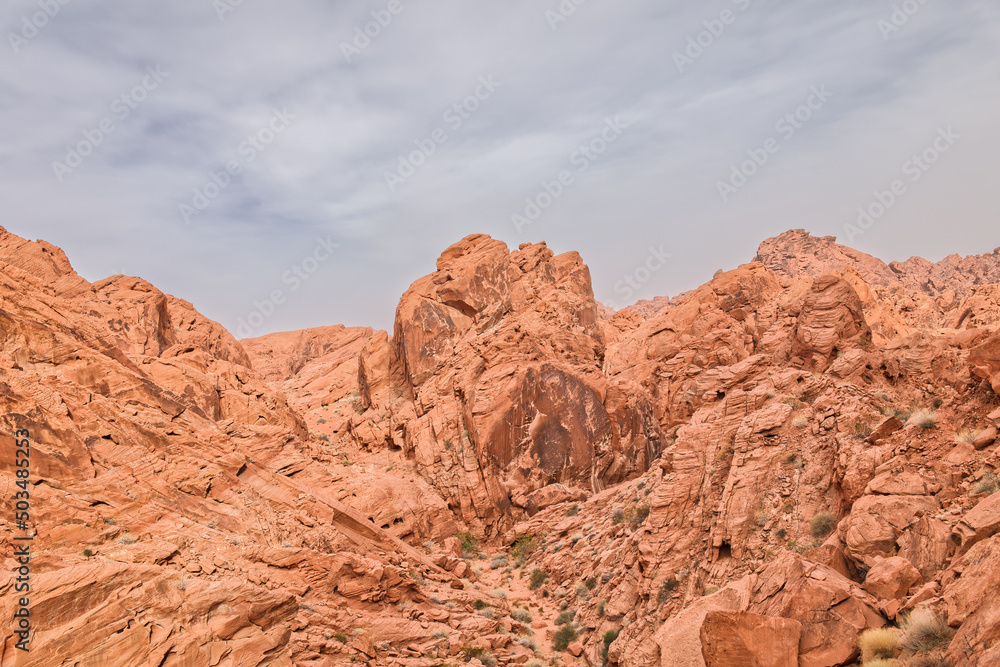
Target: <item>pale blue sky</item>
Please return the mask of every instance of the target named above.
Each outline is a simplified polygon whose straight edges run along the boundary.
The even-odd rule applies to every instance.
[[[118,272],[142,276],[232,329],[276,289],[284,298],[253,334],[338,323],[391,327],[395,304],[410,282],[432,270],[439,252],[468,233],[486,232],[510,244],[544,240],[556,251],[578,250],[591,268],[596,296],[614,304],[687,290],[753,257],[759,241],[793,227],[846,239],[845,226],[897,179],[905,179],[905,192],[853,246],[888,260],[986,252],[998,247],[996,186],[1000,98],[1000,7],[978,0],[942,2],[721,0],[707,3],[589,0],[556,23],[559,0],[487,2],[483,0],[399,0],[398,11],[363,49],[342,47],[391,2],[250,1],[220,12],[229,0],[68,2],[15,0],[0,9],[5,38],[0,48],[0,194],[5,205],[0,224],[23,236],[45,239],[64,248],[81,274],[93,281]],[[759,157],[768,139],[777,152],[724,203],[717,187],[751,151]],[[518,230],[511,217],[562,173],[570,183],[539,218]],[[903,165],[949,126],[958,137],[915,182]],[[412,174],[388,187],[386,175],[421,144],[435,149]],[[654,272],[638,271],[639,289],[628,295],[621,280],[646,264],[652,249],[671,256]],[[70,172],[52,163],[67,163],[68,146],[101,142]],[[196,215],[181,213],[206,186],[215,197]],[[917,9],[889,31],[894,4]],[[676,64],[691,38],[705,45],[696,57]],[[611,140],[600,154],[578,151],[603,134]],[[776,124],[797,111],[805,120],[791,124]]]

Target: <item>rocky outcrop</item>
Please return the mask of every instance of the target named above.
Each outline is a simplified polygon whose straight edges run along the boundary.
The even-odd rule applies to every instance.
[[[627,392],[607,380],[602,367],[606,343],[599,323],[587,268],[575,253],[556,256],[544,245],[525,245],[512,253],[500,242],[477,234],[447,249],[438,260],[438,271],[414,283],[399,302],[393,338],[381,336],[372,339],[360,355],[358,383],[365,412],[352,422],[351,434],[367,448],[399,448],[464,521],[481,534],[496,535],[509,528],[518,512],[537,510],[534,493],[554,484],[593,493],[643,472],[659,454],[663,439],[647,396]]]

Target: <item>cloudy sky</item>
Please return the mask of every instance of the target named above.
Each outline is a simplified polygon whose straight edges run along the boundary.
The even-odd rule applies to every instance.
[[[206,314],[243,335],[338,323],[390,327],[396,302],[411,281],[429,272],[441,250],[469,233],[486,232],[511,245],[544,240],[556,251],[578,250],[590,266],[597,298],[620,307],[634,300],[684,291],[752,258],[760,241],[792,227],[830,236],[888,260],[990,252],[998,245],[997,157],[1000,153],[1000,6],[989,0],[802,0],[719,0],[697,3],[662,0],[447,0],[295,1],[237,0],[120,1],[10,0],[0,8],[5,43],[0,48],[0,194],[5,208],[0,223],[14,233],[63,246],[80,273],[92,281],[117,273],[136,274],[193,303]],[[879,214],[860,228],[858,207]],[[281,304],[256,306],[279,292]]]

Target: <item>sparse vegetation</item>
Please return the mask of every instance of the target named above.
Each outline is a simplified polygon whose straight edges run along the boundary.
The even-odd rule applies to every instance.
[[[584,583],[578,583],[575,588],[575,592],[578,599],[586,601],[590,598],[590,594],[589,590]]]
[[[531,535],[524,534],[517,537],[511,547],[510,550],[511,555],[522,565],[531,554],[538,548],[538,544],[536,538]]]
[[[921,411],[914,414],[911,418],[914,424],[921,429],[928,430],[935,428],[937,421],[937,417],[933,412],[927,411]]]
[[[614,524],[619,524],[625,521],[625,514],[623,509],[618,508],[613,511],[612,516],[612,520]]]
[[[709,596],[719,591],[719,587],[714,585],[705,586],[704,595]]]
[[[904,618],[900,625],[902,636],[900,644],[903,648],[913,652],[930,651],[943,647],[951,642],[954,632],[943,619],[932,610],[926,607],[922,607],[914,610]]]
[[[570,623],[572,623],[576,615],[576,611],[567,609],[559,614],[555,620],[555,625],[564,625]]]
[[[878,659],[889,659],[896,658],[900,652],[900,642],[899,631],[893,628],[884,627],[865,630],[858,638],[858,646],[860,650],[863,664],[867,665],[871,662]]]
[[[566,624],[560,626],[556,633],[552,643],[553,650],[558,651],[564,651],[568,648],[569,644],[576,640],[578,636],[578,632],[573,624]]]
[[[431,636],[436,639],[445,639],[449,637],[449,633],[448,630],[443,629],[435,631]]]
[[[519,637],[517,641],[522,646],[537,653],[539,650],[539,646],[537,640],[532,636],[528,635],[524,635]]]
[[[771,517],[767,510],[762,508],[758,510],[755,514],[754,520],[757,526],[762,527],[766,525],[770,521]]]
[[[658,596],[658,603],[663,604],[675,590],[679,587],[680,583],[676,578],[672,576],[664,581],[661,585]]]
[[[462,532],[455,535],[460,542],[464,558],[470,558],[475,556],[478,552],[479,540],[468,532]]]
[[[445,439],[444,444],[444,446],[446,450],[450,450],[452,448],[453,444],[451,440],[449,439]]]
[[[602,660],[602,665],[606,665],[608,660],[609,646],[619,637],[620,630],[613,629],[605,632],[603,637]]]
[[[473,601],[472,605],[474,609],[478,610],[482,610],[486,608],[492,606],[484,600],[478,598]]]
[[[969,492],[973,495],[990,495],[1000,490],[1000,479],[993,472],[988,472],[970,486]]]
[[[486,667],[494,667],[498,662],[491,652],[485,649],[477,647],[463,647],[461,650],[465,662],[469,662],[473,659],[477,659]]]
[[[548,574],[536,568],[531,573],[529,581],[529,588],[532,590],[536,590],[545,584],[549,578]]]
[[[969,443],[973,443],[978,436],[982,433],[982,429],[973,429],[967,428],[959,432],[956,439],[960,442]]]
[[[133,536],[127,533],[118,539],[118,543],[124,545],[131,545],[136,543],[137,539]]]
[[[507,599],[507,593],[503,589],[497,588],[499,589],[494,589],[493,593],[492,593],[494,597],[502,599]]]
[[[596,609],[596,613],[599,618],[603,618],[606,612],[607,603],[607,599],[601,599],[597,602]]]
[[[836,517],[830,512],[823,511],[816,514],[810,521],[810,533],[813,538],[824,538],[830,535],[836,529],[837,523]]]
[[[533,617],[527,609],[516,608],[511,611],[510,616],[517,622],[527,625],[533,621]]]
[[[792,421],[792,425],[796,428],[805,428],[810,422],[808,417],[800,414],[793,417]]]
[[[499,569],[507,566],[509,563],[507,556],[503,554],[497,554],[491,559],[490,564],[490,569],[493,570]]]
[[[84,557],[89,558],[93,556],[93,551],[88,548],[84,548],[83,553]]]
[[[578,505],[574,504],[566,511],[566,516],[570,517],[574,517],[578,515],[580,510]]]

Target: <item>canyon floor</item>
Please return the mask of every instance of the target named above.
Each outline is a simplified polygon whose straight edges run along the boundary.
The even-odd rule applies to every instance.
[[[30,651],[19,651],[12,621],[20,603],[17,560],[8,548],[0,575],[1,665],[157,666],[374,665],[425,667],[472,665],[675,667],[1000,666],[1000,248],[984,255],[888,263],[798,229],[763,242],[754,258],[690,292],[613,311],[595,301],[588,268],[577,253],[555,254],[542,243],[511,248],[485,235],[472,235],[444,250],[432,272],[413,283],[400,300],[392,332],[335,325],[244,340],[140,278],[117,275],[92,284],[77,274],[63,251],[46,242],[22,239],[0,228],[0,532],[9,546],[26,533],[15,521],[17,491],[30,495]],[[27,485],[14,456],[26,431],[31,451]]]

